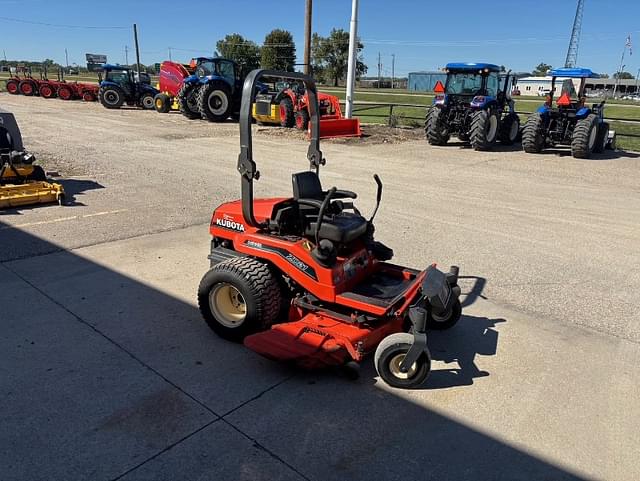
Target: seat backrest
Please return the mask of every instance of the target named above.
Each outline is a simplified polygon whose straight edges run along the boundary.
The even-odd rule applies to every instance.
[[[317,174],[311,170],[292,174],[293,194],[294,200],[303,199],[311,199],[322,200],[324,197],[320,180]]]

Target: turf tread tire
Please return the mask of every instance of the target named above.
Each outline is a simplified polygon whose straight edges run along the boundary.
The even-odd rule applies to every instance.
[[[248,335],[268,328],[276,321],[280,312],[282,299],[282,292],[277,277],[266,263],[250,257],[236,257],[215,265],[203,276],[198,289],[198,303],[200,311],[210,328],[220,336],[231,341],[240,342]],[[209,305],[209,294],[214,285],[221,282],[226,282],[237,288],[245,299],[246,307],[246,316],[244,321],[239,327],[229,328],[219,323],[215,318]]]

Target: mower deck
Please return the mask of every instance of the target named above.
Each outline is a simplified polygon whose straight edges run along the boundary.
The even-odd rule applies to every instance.
[[[17,185],[9,184],[0,186],[0,208],[5,208],[16,207],[35,204],[58,203],[62,203],[64,196],[64,189],[60,184],[41,181],[36,182],[30,181],[26,183]]]

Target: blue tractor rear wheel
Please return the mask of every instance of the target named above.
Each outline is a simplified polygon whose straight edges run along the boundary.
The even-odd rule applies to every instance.
[[[527,120],[523,129],[522,140],[522,145],[525,152],[530,153],[540,153],[544,147],[545,142],[544,125],[544,119],[540,113],[537,112],[530,115]]]
[[[597,143],[598,133],[598,117],[594,114],[590,114],[585,118],[578,121],[575,126],[572,134],[571,149],[572,153],[575,158],[589,158]]]
[[[425,126],[425,132],[427,140],[430,145],[445,145],[448,141],[450,137],[447,127],[442,118],[442,110],[438,107],[433,106],[429,109],[426,117]]]
[[[217,80],[213,80],[202,86],[199,90],[197,97],[197,101],[200,112],[203,118],[213,122],[221,122],[225,120],[230,116],[232,108],[232,100],[230,88],[225,82]]]
[[[489,110],[482,110],[473,112],[471,122],[471,130],[470,141],[473,148],[478,151],[490,150],[496,142],[500,125],[499,119],[496,113]]]

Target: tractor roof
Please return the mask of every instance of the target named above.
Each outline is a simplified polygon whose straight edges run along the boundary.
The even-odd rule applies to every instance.
[[[598,76],[592,72],[592,70],[585,68],[557,68],[552,70],[548,73],[553,77],[581,78],[594,78]]]
[[[449,63],[445,66],[447,70],[460,71],[470,71],[485,70],[492,72],[499,72],[503,69],[495,64],[483,63]]]

